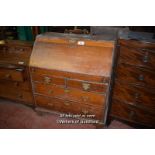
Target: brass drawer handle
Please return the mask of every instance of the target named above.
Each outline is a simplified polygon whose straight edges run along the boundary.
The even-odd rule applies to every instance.
[[[51,78],[47,77],[44,77],[44,83],[46,84],[50,84],[52,82]]]
[[[144,80],[144,75],[140,74],[138,78],[141,82],[142,81]]]
[[[88,83],[82,83],[82,86],[83,90],[88,91],[90,88],[90,84]]]
[[[82,113],[86,115],[87,114],[90,112],[87,110],[82,110]]]
[[[85,96],[83,96],[82,99],[85,103],[86,102],[89,100],[89,97]]]
[[[70,106],[72,104],[69,102],[65,101],[64,104],[66,106]]]

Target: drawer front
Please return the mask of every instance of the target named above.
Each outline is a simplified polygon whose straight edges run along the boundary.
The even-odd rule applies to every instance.
[[[21,101],[26,103],[27,104],[33,104],[33,100],[32,93],[28,91],[24,91],[16,89],[10,88],[4,89],[0,87],[0,97],[2,97],[17,101]]]
[[[67,79],[67,87],[71,88],[75,88],[85,91],[90,91],[102,93],[106,93],[107,88],[107,84],[97,83],[92,83],[84,81],[78,80],[69,79],[68,81]]]
[[[113,100],[111,111],[111,115],[114,117],[129,121],[145,125],[152,127],[155,127],[155,115],[148,112],[144,110],[136,108],[131,105],[128,105],[124,103],[117,100]]]
[[[7,62],[14,63],[18,64],[18,62],[22,62],[24,65],[28,63],[29,61],[29,60],[31,53],[32,49],[31,47],[15,46],[1,46],[0,51],[0,55],[1,61]]]
[[[20,68],[14,69],[0,68],[0,80],[4,80],[15,81],[23,82],[25,80],[25,76],[24,69]]]
[[[32,73],[31,76],[33,81],[42,82],[40,83],[48,84],[52,84],[61,85],[65,86],[65,79],[60,77],[50,76],[43,75]]]
[[[151,87],[155,87],[155,71],[148,70],[146,69],[133,66],[124,64],[119,64],[117,68],[116,78],[120,81],[127,83],[131,83],[138,84]]]
[[[74,114],[89,115],[94,115],[96,116],[92,118],[95,119],[102,120],[103,118],[104,110],[101,108],[92,108],[91,106],[85,105],[79,103],[66,100],[56,98],[52,98],[46,97],[39,95],[35,95],[35,98],[37,106],[38,106],[52,110],[59,112],[70,113]]]
[[[15,90],[20,90],[31,91],[31,87],[29,81],[19,82],[13,81],[1,80],[0,83],[0,88],[3,89],[11,88]]]
[[[120,101],[125,101],[135,105],[144,107],[145,108],[149,108],[153,110],[155,110],[155,89],[147,89],[144,87],[128,85],[122,84],[118,82],[116,82],[114,88],[113,98],[114,98]]]
[[[75,89],[66,89],[63,87],[58,86],[54,85],[47,85],[39,83],[35,83],[34,85],[35,93],[43,94],[47,96],[56,97],[64,99],[68,99],[69,100],[78,102],[83,103],[90,104],[94,105],[101,106],[103,107],[105,103],[105,95],[98,94],[90,92],[87,92]]]
[[[133,40],[119,39],[119,44],[122,45],[127,46],[132,48],[133,47],[137,48],[146,49],[154,50],[155,52],[155,43],[150,43],[152,42],[148,43],[150,42],[145,42],[141,41]]]
[[[153,69],[151,70],[155,70],[155,50],[154,53],[149,51],[150,50],[145,50],[139,49],[129,48],[124,46],[120,46],[120,55],[119,62],[121,62],[129,64],[143,67]]]
[[[110,80],[109,76],[105,77],[101,76],[90,75],[86,74],[82,74],[76,73],[74,71],[74,73],[63,71],[54,70],[50,69],[51,70],[41,68],[31,67],[30,68],[31,75],[32,74],[51,76],[61,77],[71,79],[76,79],[86,81],[96,82],[103,83],[108,83]]]

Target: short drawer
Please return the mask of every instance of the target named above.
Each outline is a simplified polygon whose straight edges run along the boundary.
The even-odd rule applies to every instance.
[[[65,79],[61,77],[51,76],[47,75],[49,76],[45,75],[41,75],[36,73],[32,73],[31,75],[32,79],[32,81],[35,81],[40,82],[46,84],[52,84],[61,85],[65,86]]]
[[[102,106],[102,108],[105,104],[105,100],[106,96],[102,94],[98,94],[96,93],[83,91],[75,89],[61,87],[56,85],[47,85],[35,82],[34,85],[35,94],[36,93],[42,94],[51,97],[56,97],[64,99],[68,99],[69,100],[78,102],[83,103],[90,104],[98,106]]]
[[[114,98],[120,101],[128,102],[135,105],[140,106],[147,108],[149,108],[155,111],[155,89],[148,89],[144,87],[131,85],[125,84],[119,83],[121,82],[116,81],[113,92],[113,98]]]
[[[125,83],[130,83],[142,85],[150,87],[155,87],[155,71],[152,71],[148,69],[144,69],[144,68],[134,66],[125,64],[119,64],[117,68],[116,78],[120,81],[124,82]]]
[[[87,105],[84,105],[76,102],[68,101],[70,100],[65,100],[57,98],[52,98],[39,95],[35,95],[35,98],[37,106],[38,106],[51,110],[59,112],[68,113],[76,114],[87,115],[94,115],[93,119],[103,120],[104,109],[95,107],[97,108],[95,108]]]
[[[25,75],[24,68],[8,69],[10,68],[0,68],[0,80],[5,80],[16,81],[23,82],[24,81],[26,76]]]
[[[85,91],[90,91],[102,93],[106,93],[107,87],[108,85],[107,84],[99,83],[94,83],[85,81],[70,79],[68,79],[67,82],[67,87],[71,88],[75,88]]]
[[[151,127],[155,127],[155,114],[153,114],[148,111],[137,108],[131,105],[129,105],[117,100],[113,100],[112,105],[111,112],[111,116],[132,122],[138,123],[139,124],[146,125]]]
[[[153,51],[145,49],[141,49],[131,48],[124,46],[120,46],[120,54],[119,63],[121,63],[121,62],[133,65],[142,67],[149,68],[153,70],[155,70],[155,50]]]

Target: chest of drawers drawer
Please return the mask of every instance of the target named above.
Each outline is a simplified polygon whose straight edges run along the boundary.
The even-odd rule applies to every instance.
[[[128,83],[137,84],[149,87],[154,87],[155,89],[155,71],[149,70],[147,69],[134,66],[125,64],[121,63],[123,64],[119,64],[116,71],[116,76],[117,80],[118,80],[127,84]]]
[[[8,45],[0,46],[0,56],[1,60],[3,63],[10,62],[12,64],[18,64],[22,63],[22,65],[27,65],[29,63],[29,59],[31,54],[32,49],[32,45],[27,46],[19,45],[17,46],[13,44],[6,44]]]
[[[142,125],[146,125],[151,127],[155,127],[155,114],[153,114],[148,111],[142,109],[136,108],[134,106],[126,104],[118,100],[113,100],[111,115],[114,117],[125,120],[131,122],[137,123]]]
[[[103,119],[103,111],[105,110],[97,107],[91,107],[87,105],[85,105],[75,102],[67,100],[56,98],[51,98],[39,95],[35,95],[36,104],[41,107],[43,107],[51,110],[65,113],[69,113],[76,114],[85,115],[84,119],[85,117],[86,119],[86,115],[93,115],[95,116],[91,118],[101,120]]]
[[[126,102],[139,106],[141,106],[148,109],[149,107],[150,109],[150,110],[155,112],[155,89],[148,89],[144,87],[138,86],[136,86],[124,84],[117,82],[116,81],[114,88],[113,98],[117,99],[117,100]]]
[[[7,68],[0,68],[0,80],[4,80],[15,81],[23,82],[25,79],[25,73],[24,70],[25,72],[24,68],[15,68],[11,69]]]
[[[155,70],[155,49],[154,51],[145,49],[138,49],[125,46],[120,46],[120,52],[119,63],[121,63],[121,62],[137,66],[146,68],[150,69]]]
[[[34,86],[35,93],[42,94],[51,97],[55,97],[53,96],[60,98],[65,99],[82,103],[86,104],[90,104],[99,106],[103,106],[105,103],[105,96],[104,94],[100,94],[89,92],[79,90],[75,89],[60,87],[62,86],[53,85],[49,85],[43,84],[36,82],[35,81]]]
[[[15,90],[14,91],[18,90],[31,91],[31,86],[29,82],[29,81],[20,82],[14,81],[0,80],[0,88],[3,89],[11,88]]]
[[[23,90],[19,89],[15,89],[11,87],[2,87],[0,84],[0,96],[6,98],[17,101],[21,102],[19,101],[21,101],[27,104],[31,104],[32,106],[33,102],[33,99],[32,94],[30,90],[28,91]]]

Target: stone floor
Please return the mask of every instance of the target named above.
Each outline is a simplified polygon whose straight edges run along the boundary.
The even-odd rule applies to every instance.
[[[2,99],[0,99],[0,129],[94,129],[95,127],[94,125],[90,124],[63,124],[57,123],[57,119],[58,121],[60,119],[58,114],[54,114],[44,113],[43,115],[38,113],[31,108],[22,104],[17,103],[10,101]],[[118,121],[115,120],[111,122],[111,123],[108,127],[108,129],[129,129],[133,127],[131,127]]]

